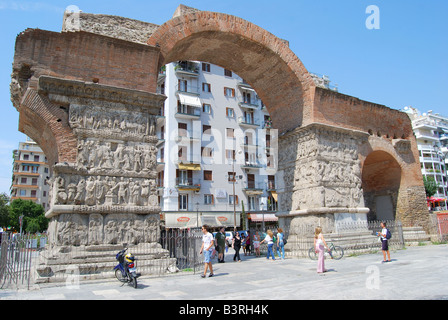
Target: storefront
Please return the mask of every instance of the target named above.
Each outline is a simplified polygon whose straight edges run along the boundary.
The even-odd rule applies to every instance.
[[[189,212],[163,212],[163,216],[165,223],[165,228],[194,228],[199,227],[206,224],[213,228],[225,227],[226,228],[234,227],[234,212]],[[240,227],[240,213],[236,211],[236,224],[237,228]]]

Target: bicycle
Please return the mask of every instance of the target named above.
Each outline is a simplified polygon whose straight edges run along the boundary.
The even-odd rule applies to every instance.
[[[344,253],[344,252],[343,248],[339,246],[335,246],[333,243],[329,243],[329,247],[330,251],[328,252],[329,251],[325,252],[328,253],[332,259],[339,260],[343,257]],[[308,254],[309,258],[312,260],[317,260],[318,258],[318,253],[316,253],[316,249],[315,249],[314,245],[309,249]]]

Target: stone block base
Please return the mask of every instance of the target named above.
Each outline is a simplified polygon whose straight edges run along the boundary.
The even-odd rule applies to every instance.
[[[58,282],[75,282],[83,280],[88,280],[110,278],[115,277],[114,267],[119,263],[115,257],[118,252],[124,248],[122,245],[99,245],[95,246],[82,246],[78,247],[68,246],[59,246],[45,249],[40,255],[39,261],[35,266],[35,283]],[[176,258],[170,258],[169,252],[161,247],[159,243],[147,243],[129,247],[127,252],[133,253],[137,260],[136,265],[138,272],[144,275],[153,275],[157,276],[172,272],[176,270]]]

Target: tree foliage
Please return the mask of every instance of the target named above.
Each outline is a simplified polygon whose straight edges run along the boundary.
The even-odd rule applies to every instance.
[[[431,197],[435,194],[437,193],[438,187],[438,186],[433,177],[429,177],[423,176],[423,180],[426,194],[427,197]]]
[[[10,225],[16,229],[16,230],[20,230],[20,226],[19,217],[23,214],[22,230],[28,233],[32,233],[41,232],[45,231],[48,227],[48,220],[45,216],[44,208],[39,204],[37,204],[29,200],[15,199],[17,200],[12,201],[9,207],[9,211]]]

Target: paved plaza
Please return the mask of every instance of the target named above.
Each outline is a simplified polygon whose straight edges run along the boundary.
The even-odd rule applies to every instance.
[[[418,247],[411,247],[391,252],[392,262],[382,264],[382,253],[348,256],[340,260],[326,260],[327,274],[316,274],[316,262],[308,259],[292,259],[269,261],[264,258],[244,257],[241,263],[233,262],[230,252],[226,257],[226,263],[214,265],[215,277],[202,279],[199,273],[184,275],[172,275],[164,277],[140,277],[137,290],[127,285],[122,285],[116,280],[101,280],[81,282],[78,287],[64,284],[47,284],[35,286],[29,290],[0,290],[0,299],[5,300],[55,300],[59,299],[70,300],[103,300],[122,299],[139,300],[143,299],[180,300],[223,300],[227,301],[250,300],[290,300],[303,299],[307,300],[320,299],[330,300],[337,299],[380,299],[415,300],[438,299],[448,300],[448,279],[446,269],[448,265],[448,245],[430,245]]]

